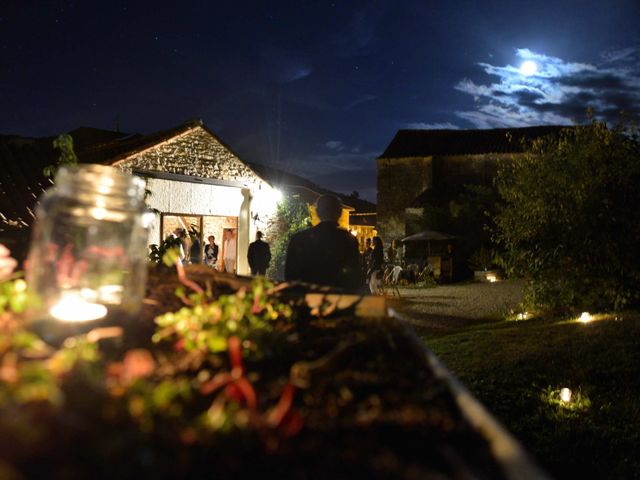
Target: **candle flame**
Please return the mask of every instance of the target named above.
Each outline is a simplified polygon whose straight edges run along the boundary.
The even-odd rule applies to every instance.
[[[107,315],[107,309],[104,305],[88,302],[76,293],[67,293],[62,297],[58,303],[51,307],[50,313],[55,319],[66,322],[77,322],[92,321],[100,319]]]

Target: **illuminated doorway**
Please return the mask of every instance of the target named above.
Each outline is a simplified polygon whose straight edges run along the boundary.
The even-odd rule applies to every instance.
[[[232,216],[211,216],[187,214],[167,213],[161,214],[161,238],[164,239],[172,233],[178,228],[189,231],[192,227],[196,229],[202,250],[208,242],[208,237],[212,235],[215,237],[215,242],[219,247],[220,253],[218,259],[217,270],[222,269],[222,260],[223,234],[225,229],[230,229],[234,231],[237,245],[237,239],[238,217]],[[187,237],[184,247],[187,257],[191,246],[191,240]],[[235,260],[237,269],[237,254]],[[200,258],[204,258],[202,254]]]

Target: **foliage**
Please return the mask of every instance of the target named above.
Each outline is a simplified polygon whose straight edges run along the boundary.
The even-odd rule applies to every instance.
[[[407,218],[408,230],[415,232],[428,229],[449,233],[458,237],[455,242],[456,254],[459,260],[467,259],[480,249],[489,250],[495,250],[495,245],[491,242],[492,219],[497,207],[498,197],[496,190],[491,186],[479,184],[465,184],[460,192],[446,191],[434,192],[424,199],[422,216],[415,219]],[[432,243],[432,254],[442,253],[445,244]],[[408,246],[408,256],[416,249],[412,246]]]
[[[610,129],[603,123],[593,121],[590,125],[568,128],[559,135],[539,139],[528,145],[525,153],[501,164],[495,183],[504,204],[495,218],[496,224],[495,239],[504,250],[500,263],[511,273],[524,276],[528,281],[526,297],[529,306],[568,311],[615,308],[638,303],[640,291],[640,251],[637,247],[640,236],[640,210],[636,207],[640,202],[640,153],[637,132],[627,124],[621,123]]]
[[[216,354],[226,351],[228,337],[234,336],[240,339],[245,350],[260,354],[265,353],[258,347],[258,343],[274,330],[272,326],[276,320],[289,320],[293,313],[290,306],[279,302],[272,297],[273,286],[268,280],[256,276],[249,289],[242,289],[232,295],[220,295],[214,302],[210,292],[197,292],[190,295],[187,300],[190,305],[175,312],[165,314],[155,318],[159,328],[153,338],[154,343],[170,338],[179,343],[180,347],[187,351],[196,351]],[[184,297],[184,291],[178,291],[179,296]],[[264,344],[262,350],[268,345]]]
[[[49,441],[62,437],[76,448],[79,442],[121,444],[123,449],[149,453],[163,440],[172,451],[186,448],[195,443],[202,445],[218,441],[211,435],[245,432],[248,438],[255,436],[267,443],[295,435],[303,426],[302,416],[292,407],[296,388],[288,383],[280,384],[281,395],[272,389],[260,399],[252,383],[258,378],[255,372],[247,373],[243,360],[246,352],[258,357],[268,352],[270,336],[276,336],[273,327],[276,322],[292,318],[292,309],[276,300],[273,294],[273,285],[263,278],[256,278],[250,288],[216,298],[200,289],[187,297],[183,290],[177,293],[190,303],[190,307],[157,317],[158,329],[153,339],[158,345],[152,351],[140,348],[124,350],[121,327],[96,328],[85,334],[70,336],[58,347],[49,346],[37,334],[25,329],[25,322],[16,318],[13,312],[0,316],[0,432],[18,438],[16,451],[47,455]],[[73,418],[74,437],[82,432],[84,437],[66,438],[63,425]],[[115,425],[123,438],[105,437],[104,432]],[[108,448],[105,453],[96,453],[96,458],[110,458],[114,453]],[[12,457],[4,458],[1,467],[11,469]],[[56,458],[58,462],[68,462],[70,458]]]
[[[271,264],[267,272],[267,277],[280,280],[284,279],[284,266],[286,258],[286,252],[291,236],[295,233],[310,226],[311,219],[308,205],[303,201],[297,198],[287,195],[279,205],[275,215],[268,228],[269,232],[269,238],[276,239],[271,248],[272,258]]]
[[[554,388],[549,386],[540,393],[540,399],[554,408],[552,413],[560,418],[564,417],[571,413],[586,411],[591,408],[592,402],[582,391],[578,390],[571,393],[570,401],[564,401],[561,397],[562,388]]]
[[[47,166],[43,169],[43,174],[48,177],[53,177],[60,166],[65,165],[78,165],[78,160],[74,151],[72,135],[62,134],[57,137],[53,142],[53,147],[60,150],[60,155],[56,164]]]
[[[486,270],[490,269],[493,263],[493,256],[490,250],[489,250],[482,244],[479,249],[474,252],[471,256],[468,261],[469,266],[474,270]]]

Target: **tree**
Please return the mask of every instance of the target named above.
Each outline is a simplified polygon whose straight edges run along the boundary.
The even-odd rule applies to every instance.
[[[269,238],[275,239],[271,246],[272,257],[272,261],[267,273],[267,277],[280,280],[284,279],[284,267],[286,256],[286,252],[291,236],[295,233],[311,225],[311,220],[309,206],[303,201],[294,197],[286,196],[278,206],[276,213],[268,228]]]
[[[500,164],[496,181],[498,192],[504,203],[495,217],[495,239],[504,250],[501,260],[509,272],[524,276],[528,280],[525,299],[530,305],[568,312],[591,308],[620,308],[638,303],[640,288],[640,208],[640,151],[636,129],[623,122],[609,130],[605,124],[594,120],[591,124],[564,129],[559,135],[539,139],[528,145],[524,154]]]

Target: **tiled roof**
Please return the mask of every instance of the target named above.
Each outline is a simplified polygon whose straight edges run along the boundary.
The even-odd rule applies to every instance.
[[[571,128],[564,126],[535,126],[537,127],[508,128],[481,130],[399,130],[380,158],[424,157],[438,155],[459,155],[520,152],[523,150],[522,140],[528,141],[546,135],[559,133],[562,129]]]
[[[40,138],[29,138],[16,136],[0,135],[0,216],[0,231],[6,225],[12,225],[18,228],[29,226],[34,218],[34,208],[37,199],[53,182],[43,174],[44,168],[57,162],[60,153],[53,148],[54,137]],[[147,135],[122,133],[85,127],[81,127],[70,132],[74,140],[74,149],[80,163],[112,164],[121,159],[142,151],[196,127],[205,128],[201,120],[191,120],[176,127]],[[284,185],[288,188],[315,200],[321,194],[334,193],[296,175],[259,164],[249,164],[250,168],[265,180],[275,186]],[[375,211],[375,204],[343,194],[336,194],[342,199],[344,204],[362,212]],[[212,135],[226,148],[232,150],[222,142],[212,132],[206,130]]]
[[[53,164],[57,161],[58,154],[53,148],[53,138],[36,139],[13,136],[0,136],[0,157],[2,168],[0,168],[0,224],[8,224],[18,228],[28,226],[34,218],[33,208],[37,199],[43,191],[51,185],[51,180],[44,176],[43,171],[46,166]]]
[[[60,153],[52,146],[55,137],[39,138],[31,138],[15,136],[0,135],[0,159],[2,167],[0,171],[0,224],[11,225],[19,228],[29,226],[34,217],[34,208],[37,199],[53,182],[43,174],[44,167],[56,164]],[[197,126],[202,126],[201,121],[189,121],[175,128],[144,136],[140,134],[130,134],[86,127],[81,127],[69,132],[74,141],[74,149],[80,163],[93,163],[110,164],[122,157],[130,155]]]

